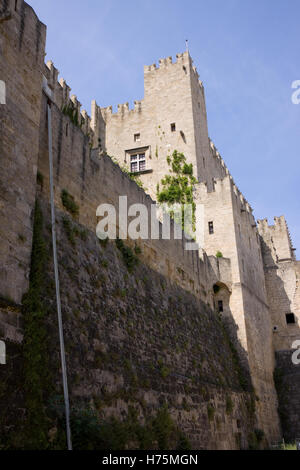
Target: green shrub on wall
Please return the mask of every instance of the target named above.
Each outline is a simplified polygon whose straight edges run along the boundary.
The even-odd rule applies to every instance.
[[[62,109],[62,113],[70,118],[71,122],[76,126],[80,128],[81,128],[84,122],[84,121],[83,117],[79,114],[77,108],[75,108],[74,103],[70,101],[68,104],[63,106]]]
[[[136,408],[129,404],[127,417],[122,421],[114,417],[100,421],[98,414],[94,409],[85,406],[73,407],[71,411],[71,425],[73,445],[74,450],[106,450],[143,449],[148,449],[158,445],[160,450],[167,450],[171,449],[184,450],[190,450],[191,446],[188,439],[181,430],[178,429],[174,423],[166,406],[162,406],[155,415],[146,417],[144,424],[141,424],[138,420],[138,412]],[[64,414],[63,397],[58,397],[52,407],[62,429],[64,425]],[[53,447],[58,448],[61,436],[57,435]]]
[[[122,239],[117,238],[116,241],[116,245],[117,247],[120,251],[122,255],[124,262],[125,263],[127,267],[129,272],[132,272],[134,268],[138,263],[138,259],[131,248],[125,245]]]
[[[73,196],[69,194],[67,190],[63,189],[61,193],[61,198],[63,206],[65,207],[67,211],[75,217],[77,217],[79,214],[79,207],[76,203]]]
[[[189,203],[192,207],[192,224],[193,230],[195,230],[196,218],[195,212],[196,208],[193,197],[193,187],[197,181],[193,174],[193,164],[186,164],[186,158],[183,153],[181,153],[175,150],[172,155],[167,157],[167,161],[170,168],[170,174],[166,175],[157,186],[157,198],[159,203],[166,203],[169,205],[180,204],[182,208],[181,215],[181,225],[184,230],[184,217],[183,206]],[[174,213],[170,215],[174,218]]]

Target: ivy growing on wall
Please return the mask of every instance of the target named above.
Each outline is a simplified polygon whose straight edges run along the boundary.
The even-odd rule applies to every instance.
[[[195,229],[196,217],[195,212],[196,206],[193,197],[193,187],[197,181],[193,174],[193,165],[186,162],[186,158],[183,153],[181,153],[175,150],[172,155],[167,157],[167,161],[170,168],[170,174],[166,175],[157,186],[157,198],[159,203],[166,203],[167,205],[180,204],[181,206],[181,224],[184,229],[184,205],[189,204],[192,206],[192,224],[193,232]],[[175,214],[171,212],[170,214],[173,219]]]
[[[63,189],[61,193],[61,197],[62,203],[63,205],[72,216],[77,217],[79,214],[79,207],[76,203],[74,197],[70,194],[69,194],[67,190]]]
[[[33,235],[33,244],[31,261],[30,282],[29,292],[23,297],[24,319],[24,342],[23,346],[24,368],[24,387],[27,413],[26,428],[23,442],[26,448],[35,449],[46,449],[48,440],[47,435],[47,420],[45,406],[45,396],[49,391],[49,375],[47,345],[47,333],[45,323],[46,309],[43,300],[43,292],[46,268],[47,264],[47,248],[42,234],[43,220],[42,212],[38,203],[36,201]]]

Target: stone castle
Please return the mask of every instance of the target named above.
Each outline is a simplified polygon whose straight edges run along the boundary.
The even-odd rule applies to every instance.
[[[96,209],[101,202],[117,203],[119,196],[127,195],[129,203],[141,202],[149,207],[157,197],[157,184],[170,172],[166,157],[176,150],[184,154],[188,163],[192,164],[197,182],[194,186],[194,201],[204,206],[204,240],[199,252],[187,252],[180,240],[140,240],[140,263],[152,272],[152,288],[157,290],[158,277],[168,283],[170,303],[171,289],[189,298],[186,305],[197,305],[199,315],[208,309],[229,331],[231,345],[238,354],[241,367],[250,378],[251,388],[240,391],[230,380],[225,387],[222,377],[216,386],[215,375],[223,375],[213,357],[212,335],[221,338],[221,329],[208,323],[199,337],[199,345],[207,343],[210,350],[204,354],[207,397],[193,405],[195,396],[182,381],[191,380],[191,388],[202,379],[195,375],[195,357],[190,364],[191,350],[181,351],[182,356],[178,363],[172,359],[176,342],[168,350],[164,359],[170,370],[178,370],[165,379],[173,382],[160,388],[150,375],[153,408],[157,407],[163,393],[167,402],[176,401],[172,415],[188,435],[194,448],[249,448],[249,428],[262,430],[266,446],[278,441],[283,437],[291,441],[300,436],[299,365],[292,362],[295,341],[300,339],[300,262],[296,260],[285,217],[276,217],[270,227],[266,219],[255,222],[251,207],[235,184],[230,172],[208,133],[204,87],[188,51],[177,55],[175,61],[170,57],[144,68],[145,95],[143,100],[135,102],[132,110],[127,103],[119,105],[115,114],[111,107],[102,108],[93,100],[91,117],[84,111],[75,95],[70,96],[70,89],[51,61],[44,65],[46,29],[30,6],[22,0],[1,0],[0,5],[0,78],[5,84],[6,102],[0,105],[1,202],[0,207],[1,226],[0,237],[1,266],[0,271],[0,339],[6,341],[8,349],[24,342],[24,316],[22,299],[31,284],[30,265],[34,239],[34,211],[36,198],[40,201],[46,215],[49,199],[47,107],[49,99],[45,92],[51,95],[56,213],[63,217],[66,210],[61,197],[62,191],[68,191],[79,209],[74,221],[93,235],[97,223]],[[115,392],[116,384],[107,371],[112,365],[102,365],[101,380],[93,393],[101,396],[104,381]],[[126,326],[118,323],[116,335],[104,347],[105,351],[114,345],[118,348],[123,343]],[[173,330],[176,337],[184,329],[189,345],[194,341],[194,326],[187,321]],[[86,373],[83,386],[73,393],[82,398],[92,386]],[[138,176],[146,190],[139,187],[122,171],[123,167]],[[249,418],[249,407],[245,406],[247,396],[255,400],[254,417]],[[145,356],[158,360],[150,346],[145,335]],[[113,410],[128,409],[128,400],[119,398]],[[149,332],[157,338],[160,321],[153,320]],[[223,410],[229,393],[233,406],[233,415]],[[62,255],[61,277],[71,261]],[[145,293],[145,303],[159,304]],[[67,302],[75,310],[78,306],[73,298]],[[93,310],[85,312],[88,325]],[[130,300],[126,296],[121,303],[128,307]],[[107,304],[117,304],[110,294]],[[175,326],[174,312],[170,309],[170,318]],[[84,263],[81,258],[77,267],[80,272]],[[136,357],[128,345],[127,355]],[[94,359],[96,347],[88,353]],[[104,407],[105,417],[113,413]],[[135,370],[146,370],[144,363]],[[94,344],[103,343],[94,336]],[[182,386],[186,391],[174,394]],[[114,157],[119,164],[115,164],[108,155]],[[182,407],[183,399],[190,407]],[[169,295],[161,293],[166,302]],[[210,408],[216,413],[212,420]]]

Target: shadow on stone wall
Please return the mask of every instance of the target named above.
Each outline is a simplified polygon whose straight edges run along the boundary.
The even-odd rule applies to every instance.
[[[275,356],[276,362],[274,377],[278,398],[278,408],[284,439],[288,442],[292,442],[300,436],[300,364],[294,364],[292,359],[293,353],[296,359],[295,353],[296,349],[292,349],[292,345],[295,340],[300,340],[300,329],[297,317],[295,314],[295,325],[291,325],[285,324],[286,320],[285,315],[292,312],[291,305],[291,301],[286,292],[285,284],[277,272],[280,267],[280,263],[275,263],[270,249],[262,238],[261,243],[263,256],[268,299],[273,327]],[[290,349],[285,348],[290,342]],[[291,333],[287,330],[290,326]],[[300,352],[297,357],[300,358]],[[282,332],[283,329],[285,325],[285,330]]]

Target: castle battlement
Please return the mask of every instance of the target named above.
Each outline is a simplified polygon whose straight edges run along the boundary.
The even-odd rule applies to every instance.
[[[241,211],[243,212],[245,211],[252,215],[253,211],[252,207],[250,205],[244,196],[235,183],[233,178],[229,170],[220,154],[215,145],[213,141],[209,138],[209,144],[211,152],[211,155],[218,161],[219,165],[223,168],[225,175],[224,177],[220,178],[220,181],[228,176],[231,182],[234,194],[236,195],[241,204]]]
[[[59,70],[56,68],[51,60],[48,60],[44,67],[44,74],[46,78],[49,87],[52,93],[52,99],[55,104],[58,108],[62,110],[67,109],[71,106],[75,111],[79,119],[80,127],[85,135],[92,136],[93,131],[91,125],[91,118],[85,109],[81,110],[82,105],[77,98],[78,97],[74,94],[70,96],[71,89],[66,82],[64,78],[58,79],[59,75]]]
[[[209,144],[212,156],[217,160],[220,165],[224,170],[226,175],[230,175],[230,173],[224,161],[216,147],[213,141],[209,138]]]
[[[113,106],[111,105],[107,107],[100,107],[97,105],[97,113],[100,112],[105,120],[108,119],[113,116],[114,117],[122,117],[123,119],[124,115],[126,115],[134,113],[140,113],[142,110],[143,104],[143,100],[136,100],[135,99],[133,108],[130,108],[129,102],[126,102],[122,104],[118,104],[117,106],[117,110],[115,113],[113,110]],[[96,109],[96,108],[93,108],[95,113]]]
[[[163,58],[159,59],[158,63],[158,67],[156,63],[149,65],[144,66],[144,73],[152,72],[154,71],[158,71],[159,69],[163,69],[171,65],[174,65],[179,63],[188,65],[189,61],[189,56],[187,52],[185,53],[176,55],[176,60],[174,63],[172,56],[166,57],[168,58]]]
[[[213,185],[212,189],[209,185],[209,182],[205,181],[197,184],[197,188],[199,188],[200,193],[203,198],[206,194],[215,193],[222,193],[226,191],[232,190],[237,197],[237,199],[240,203],[240,208],[241,212],[247,212],[251,218],[251,222],[256,225],[256,223],[253,214],[253,210],[249,203],[234,182],[233,177],[228,173],[224,177],[220,178],[213,178]]]
[[[293,247],[292,241],[289,229],[286,221],[284,216],[274,217],[274,225],[269,225],[267,218],[257,221],[259,233],[263,239],[266,244],[274,249],[277,254],[279,260],[295,259],[295,250]]]

